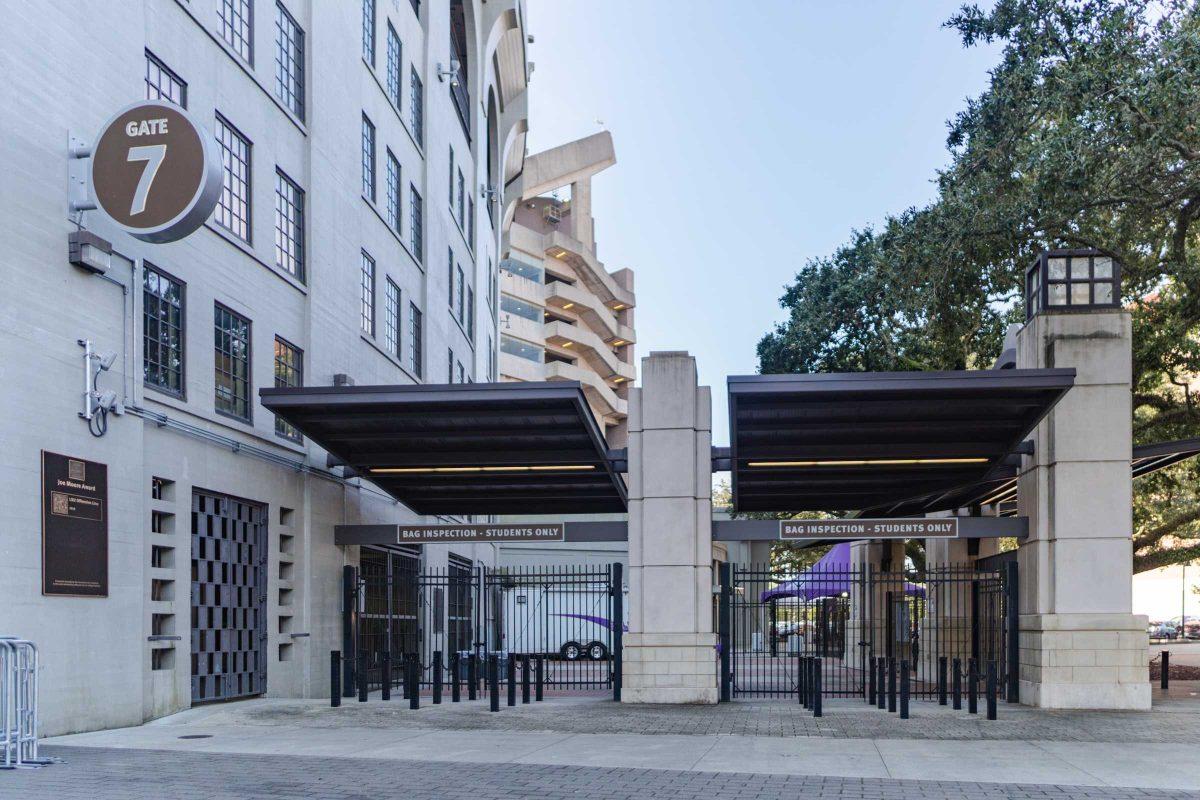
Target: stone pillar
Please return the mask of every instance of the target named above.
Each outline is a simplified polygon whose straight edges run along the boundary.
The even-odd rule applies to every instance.
[[[865,580],[855,581],[850,590],[850,610],[846,634],[847,653],[860,649],[857,642],[869,642],[874,645],[871,655],[884,656],[890,653],[899,659],[903,655],[894,638],[889,648],[888,637],[895,633],[888,629],[888,593],[900,590],[903,585],[902,576],[905,561],[904,542],[900,540],[864,540],[851,543],[850,564],[855,574],[864,578],[869,575],[869,583]]]
[[[1035,429],[1035,455],[1024,458],[1018,485],[1018,513],[1029,518],[1029,538],[1021,543],[1019,553],[1020,607],[1020,698],[1023,703],[1050,708],[1149,709],[1147,617],[1132,614],[1131,421],[1131,315],[1117,308],[1066,313],[1038,313],[1018,334],[1018,367],[1075,367],[1075,385]]]
[[[629,407],[629,631],[624,636],[622,701],[629,703],[717,703],[718,697],[713,605],[711,482],[711,389],[698,386],[695,360],[685,352],[657,352],[642,360],[640,388],[631,389]]]

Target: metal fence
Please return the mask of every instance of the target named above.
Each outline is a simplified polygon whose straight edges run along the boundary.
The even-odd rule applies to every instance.
[[[0,769],[39,767],[52,761],[38,757],[38,689],[39,655],[34,642],[13,637],[0,637]]]
[[[513,680],[525,680],[521,668],[525,657],[542,664],[544,688],[557,691],[619,691],[620,639],[614,635],[624,623],[622,565],[474,567],[453,563],[447,569],[421,569],[416,555],[363,549],[359,570],[346,568],[347,614],[343,621],[345,662],[343,684],[346,697],[352,693],[358,670],[366,671],[368,689],[380,689],[389,670],[392,686],[402,683],[404,663],[416,661],[421,688],[445,687],[474,679],[478,688],[485,688],[487,656],[498,655],[504,664],[512,653],[519,666]],[[510,671],[502,669],[498,682],[507,688]]]
[[[1016,667],[1011,662],[1015,654],[1015,563],[998,570],[980,570],[964,565],[936,566],[913,572],[881,571],[868,565],[811,569],[792,573],[764,565],[722,565],[718,620],[721,642],[722,698],[796,696],[802,685],[800,670],[806,659],[818,659],[822,674],[822,694],[835,697],[867,697],[875,682],[877,658],[908,662],[911,695],[933,700],[957,668],[964,681],[971,663],[980,675],[994,662],[1002,691],[1015,699]]]

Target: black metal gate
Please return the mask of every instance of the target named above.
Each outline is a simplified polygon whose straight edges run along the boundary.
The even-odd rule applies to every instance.
[[[613,635],[623,615],[622,565],[473,567],[452,558],[447,569],[419,568],[419,555],[362,548],[359,569],[347,568],[349,612],[344,621],[345,687],[355,687],[355,670],[365,668],[369,690],[382,686],[386,658],[390,660],[393,686],[403,681],[401,664],[417,660],[422,688],[450,684],[456,666],[460,682],[474,674],[479,686],[485,685],[487,657],[497,655],[505,665],[497,680],[505,687],[508,681],[507,658],[512,653],[522,669],[525,657],[542,660],[544,686],[555,691],[619,690],[620,639]]]
[[[868,566],[816,568],[796,573],[758,565],[722,564],[718,622],[721,639],[721,699],[796,696],[800,658],[819,656],[822,669],[822,695],[836,697],[865,697],[870,687],[873,658],[892,658],[909,664],[911,693],[915,697],[936,698],[941,671],[957,667],[965,675],[972,658],[980,674],[993,662],[1001,692],[1016,697],[1015,635],[1016,631],[1015,562],[990,571],[961,565],[937,566],[914,572],[881,571]]]
[[[267,530],[265,505],[197,490],[193,492],[191,523],[191,695],[193,704],[263,694],[266,686],[266,602]]]

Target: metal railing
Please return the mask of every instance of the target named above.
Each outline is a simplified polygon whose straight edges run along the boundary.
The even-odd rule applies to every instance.
[[[38,757],[38,685],[39,657],[37,647],[32,641],[10,637],[0,636],[0,753],[0,769],[35,768],[51,763],[50,759]]]

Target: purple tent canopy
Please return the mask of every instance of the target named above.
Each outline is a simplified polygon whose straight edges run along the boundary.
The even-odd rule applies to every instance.
[[[801,598],[807,600],[848,594],[859,572],[850,565],[850,541],[837,544],[822,558],[798,577],[764,591],[760,595],[760,602],[767,602],[785,598]],[[907,596],[924,596],[925,588],[905,581],[904,591]]]

